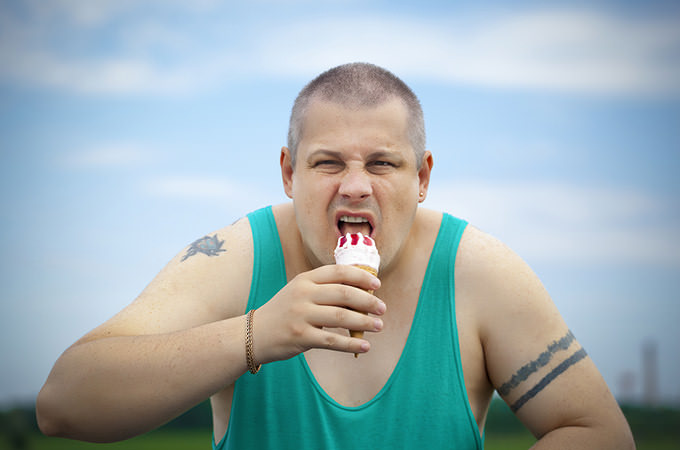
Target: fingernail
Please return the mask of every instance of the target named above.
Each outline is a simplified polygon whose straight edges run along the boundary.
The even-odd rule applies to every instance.
[[[377,308],[377,313],[382,314],[386,311],[386,305],[383,301],[379,301]]]
[[[374,329],[377,331],[381,330],[383,326],[383,323],[381,319],[375,318],[374,321]]]

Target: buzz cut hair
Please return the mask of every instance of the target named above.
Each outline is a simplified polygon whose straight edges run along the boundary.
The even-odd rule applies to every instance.
[[[330,69],[317,76],[302,89],[295,100],[290,117],[287,146],[290,152],[292,165],[295,167],[297,148],[304,130],[304,120],[308,107],[314,99],[338,104],[348,108],[367,108],[376,107],[394,98],[400,99],[408,110],[408,137],[414,152],[418,169],[420,168],[425,150],[426,141],[423,111],[419,100],[410,88],[399,78],[388,70],[369,63],[358,62],[341,65]]]

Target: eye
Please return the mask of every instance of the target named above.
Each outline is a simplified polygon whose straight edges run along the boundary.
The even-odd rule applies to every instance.
[[[383,173],[387,173],[391,171],[397,167],[395,163],[385,160],[376,160],[371,162],[367,165],[369,171],[380,174]]]
[[[313,162],[310,166],[311,168],[319,170],[323,172],[333,173],[336,172],[341,171],[343,167],[343,163],[341,161],[333,159],[324,159]]]
[[[335,160],[321,160],[314,163],[313,162],[313,167],[330,167],[340,165],[340,162]]]

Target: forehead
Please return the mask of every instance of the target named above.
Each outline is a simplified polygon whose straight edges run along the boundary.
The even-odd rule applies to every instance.
[[[310,101],[304,116],[299,145],[299,149],[329,145],[339,145],[344,146],[361,145],[365,146],[380,145],[387,145],[391,147],[410,147],[408,136],[408,110],[401,100],[395,97],[375,106],[364,106],[352,107],[318,99]]]

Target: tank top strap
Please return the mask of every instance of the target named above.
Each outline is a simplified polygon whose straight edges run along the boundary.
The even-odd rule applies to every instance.
[[[271,205],[247,214],[253,237],[253,271],[249,298],[246,311],[262,306],[266,301],[274,296],[281,287],[287,283],[286,275],[285,262],[278,230]]]
[[[455,267],[455,263],[458,247],[463,233],[467,225],[466,221],[457,218],[444,212],[436,243],[431,256],[431,262],[436,262],[436,265],[429,268],[433,283],[445,283],[450,284],[450,291],[454,293]]]

